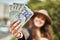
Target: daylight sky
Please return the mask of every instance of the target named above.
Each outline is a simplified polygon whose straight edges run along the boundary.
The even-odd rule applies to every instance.
[[[0,0],[0,3],[6,3],[10,4],[15,3],[22,3],[26,4],[29,0]]]

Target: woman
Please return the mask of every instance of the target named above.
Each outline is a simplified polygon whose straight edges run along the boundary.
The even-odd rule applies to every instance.
[[[51,20],[50,16],[49,16],[47,11],[45,10],[38,10],[40,11],[35,11],[33,16],[29,21],[29,28],[28,28],[21,30],[17,31],[19,30],[15,28],[18,27],[19,23],[20,25],[20,21],[14,21],[12,24],[11,22],[10,31],[17,39],[18,37],[18,40],[53,40],[53,36],[52,35],[53,33],[50,25],[51,25],[52,20]]]

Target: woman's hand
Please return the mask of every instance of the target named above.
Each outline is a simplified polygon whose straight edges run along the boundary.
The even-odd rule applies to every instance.
[[[18,30],[18,29],[20,25],[20,21],[14,20],[16,21],[14,21],[10,24],[10,28],[9,29],[12,34],[17,38],[22,38],[23,36],[22,32],[20,31],[22,30]]]

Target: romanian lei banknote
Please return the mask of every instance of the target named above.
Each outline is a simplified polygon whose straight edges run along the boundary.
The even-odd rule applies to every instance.
[[[34,15],[32,11],[24,4],[12,3],[14,4],[10,5],[10,6],[9,10],[10,8],[9,12],[10,20],[11,22],[15,20],[19,20],[21,23],[20,22],[20,27],[23,27],[25,23],[29,20],[30,20],[30,18]]]

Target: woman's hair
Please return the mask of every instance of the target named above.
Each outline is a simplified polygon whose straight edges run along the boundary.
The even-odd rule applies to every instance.
[[[40,28],[41,34],[42,32],[42,37],[45,37],[49,39],[49,40],[53,40],[53,34],[51,26],[52,25],[48,23],[46,19],[44,26],[43,24],[43,27]],[[34,13],[33,17],[29,20],[29,25],[31,28],[34,27],[33,19],[36,17],[37,17],[41,14],[37,13]]]

